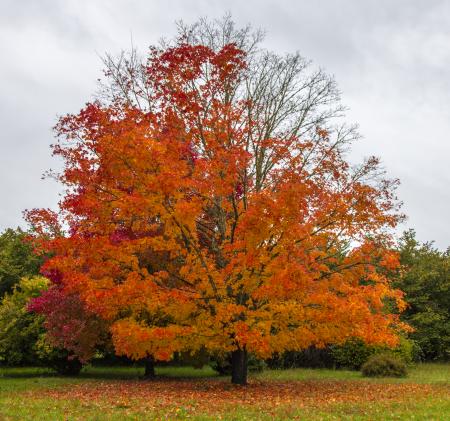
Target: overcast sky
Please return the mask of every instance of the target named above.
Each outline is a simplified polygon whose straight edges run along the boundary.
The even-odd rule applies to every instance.
[[[0,0],[0,230],[24,224],[21,214],[25,208],[57,206],[59,187],[50,180],[40,180],[44,171],[59,165],[50,154],[49,144],[53,142],[51,129],[58,115],[76,111],[92,98],[102,67],[99,56],[129,48],[131,40],[142,51],[163,36],[171,37],[175,32],[174,21],[181,19],[191,23],[203,16],[217,18],[229,11],[239,25],[251,24],[267,31],[265,46],[280,53],[297,51],[334,75],[342,92],[343,102],[349,107],[348,122],[358,122],[364,139],[354,146],[351,159],[374,154],[381,157],[388,174],[401,180],[399,192],[408,220],[402,228],[414,227],[420,240],[435,240],[437,247],[446,248],[450,243],[450,0],[280,0],[276,1],[254,0],[223,1],[205,0]]]

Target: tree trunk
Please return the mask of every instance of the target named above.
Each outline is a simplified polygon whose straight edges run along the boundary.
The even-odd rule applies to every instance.
[[[148,379],[152,379],[155,378],[155,367],[154,360],[153,356],[150,356],[145,359],[145,369],[144,378]]]
[[[233,384],[246,385],[247,383],[247,370],[248,372],[247,362],[248,358],[246,349],[239,349],[232,352],[232,378],[231,380]]]

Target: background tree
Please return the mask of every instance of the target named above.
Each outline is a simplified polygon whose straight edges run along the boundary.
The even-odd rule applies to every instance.
[[[229,22],[225,27],[241,37],[241,43],[195,44],[195,38],[181,37],[174,45],[151,49],[148,61],[123,87],[117,74],[106,73],[112,80],[109,99],[87,105],[79,114],[63,117],[56,128],[59,139],[53,150],[65,160],[64,172],[56,177],[68,188],[58,215],[42,209],[28,212],[28,218],[41,239],[41,247],[53,255],[42,268],[58,274],[64,293],[77,293],[88,309],[109,321],[116,352],[137,359],[153,356],[157,360],[169,360],[176,351],[231,353],[233,383],[246,384],[248,352],[265,359],[274,353],[340,342],[353,335],[371,343],[397,343],[396,330],[404,328],[397,315],[386,312],[385,301],[391,299],[402,309],[401,292],[392,289],[385,272],[398,266],[389,231],[401,219],[394,193],[396,181],[385,180],[374,157],[353,169],[344,158],[344,145],[350,141],[352,131],[326,125],[337,114],[335,84],[321,72],[305,76],[306,63],[298,55],[281,58],[242,43],[252,38],[249,31],[235,31]],[[57,227],[69,226],[66,235],[50,235]],[[143,107],[140,95],[145,95],[149,102]],[[346,253],[342,253],[343,244],[352,244]]]
[[[41,291],[40,295],[32,298],[27,305],[27,310],[40,315],[45,329],[45,341],[50,347],[67,351],[67,356],[69,360],[78,360],[82,364],[74,363],[79,367],[93,358],[98,349],[108,341],[108,331],[104,321],[99,318],[94,314],[88,311],[78,295],[65,293],[61,285],[54,284],[44,291]],[[56,367],[60,365],[60,356],[58,352],[54,358]],[[67,364],[64,362],[63,367]]]
[[[100,330],[98,324],[94,325],[84,312],[79,310],[82,305],[79,299],[72,297],[67,297],[60,293],[55,293],[55,287],[49,288],[49,280],[41,276],[37,276],[30,278],[22,278],[19,283],[15,285],[12,293],[6,293],[0,304],[0,362],[4,365],[44,365],[55,369],[61,374],[76,374],[81,370],[82,363],[93,357],[93,337],[98,338],[106,329]],[[37,312],[30,312],[30,308],[43,311],[45,317]]]
[[[39,364],[38,348],[37,344],[44,331],[42,324],[42,317],[31,314],[27,311],[26,307],[30,298],[38,296],[41,292],[47,288],[48,280],[42,277],[39,276],[31,278],[24,278],[14,286],[13,292],[4,296],[0,303],[0,360],[3,364],[10,365],[34,365]]]
[[[0,234],[0,300],[6,292],[12,292],[14,285],[18,284],[23,277],[31,277],[39,274],[39,269],[42,262],[42,258],[34,254],[31,245],[25,241],[28,234],[19,228],[15,229],[8,228],[4,232]]]
[[[401,239],[399,248],[400,254],[400,259],[403,269],[394,284],[405,292],[405,298],[409,305],[401,317],[416,329],[409,336],[418,343],[425,359],[430,360],[450,358],[450,315],[449,311],[450,295],[450,249],[442,252],[435,248],[432,243],[420,243],[415,237],[415,232],[411,230],[405,232]]]

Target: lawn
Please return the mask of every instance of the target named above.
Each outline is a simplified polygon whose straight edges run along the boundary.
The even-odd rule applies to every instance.
[[[144,370],[138,367],[86,367],[79,377],[65,378],[54,375],[51,371],[37,368],[22,368],[0,369],[0,420],[149,420],[153,419],[236,420],[262,420],[285,419],[314,420],[383,420],[390,419],[439,420],[450,419],[450,365],[438,364],[423,364],[411,369],[407,379],[365,379],[357,372],[341,370],[324,370],[298,369],[279,371],[269,370],[250,376],[250,384],[246,387],[230,385],[228,378],[217,376],[209,367],[199,370],[188,367],[161,367],[157,369],[158,379],[153,381],[139,380]]]

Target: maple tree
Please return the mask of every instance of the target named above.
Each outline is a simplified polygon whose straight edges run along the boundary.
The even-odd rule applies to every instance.
[[[42,292],[40,296],[31,299],[26,310],[45,316],[43,324],[46,330],[46,341],[55,348],[67,351],[70,360],[76,360],[85,363],[92,359],[99,346],[104,344],[107,339],[107,330],[105,321],[98,317],[93,313],[86,309],[84,304],[80,299],[78,294],[65,292],[61,285],[53,284],[50,288]]]
[[[175,45],[152,49],[140,76],[149,106],[141,106],[139,100],[115,93],[108,100],[91,102],[77,114],[61,118],[56,128],[59,139],[52,151],[64,160],[64,171],[56,177],[67,189],[58,214],[47,210],[31,210],[26,215],[38,235],[36,246],[52,254],[41,270],[55,274],[65,294],[77,294],[86,308],[109,323],[116,353],[138,359],[169,360],[175,351],[232,353],[232,382],[246,384],[248,352],[265,359],[275,353],[340,342],[355,336],[369,343],[396,344],[398,330],[408,328],[386,310],[386,301],[394,302],[400,310],[404,307],[401,292],[392,288],[387,273],[399,265],[389,230],[401,220],[395,195],[396,182],[381,178],[378,159],[370,158],[355,169],[345,159],[341,129],[331,130],[319,126],[320,119],[308,119],[308,127],[293,124],[299,112],[290,102],[268,104],[268,98],[247,95],[241,87],[253,84],[252,56],[232,42],[216,48],[180,40]],[[267,109],[288,106],[291,112],[284,125],[282,112],[269,128]]]

